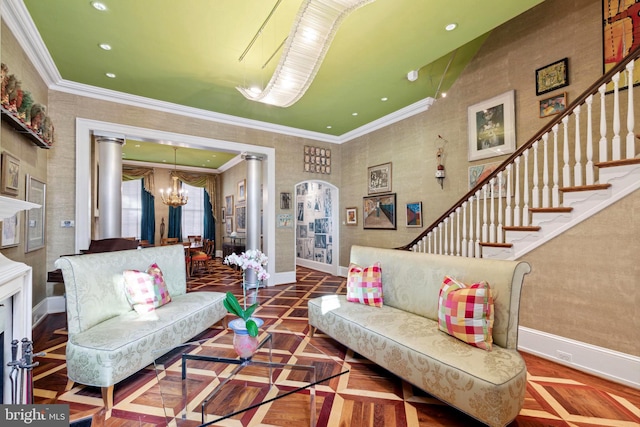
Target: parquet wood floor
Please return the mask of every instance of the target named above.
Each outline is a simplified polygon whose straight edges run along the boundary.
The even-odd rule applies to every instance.
[[[444,404],[357,355],[320,332],[312,340],[313,345],[327,354],[342,360],[351,371],[341,377],[337,392],[318,391],[318,427],[372,427],[477,426],[478,422]],[[535,427],[640,426],[640,390],[623,386],[523,353],[528,368],[528,382],[524,408],[511,427]],[[40,365],[34,370],[36,403],[69,403],[72,419],[93,418],[93,426],[166,426],[153,365],[115,386],[115,407],[109,411],[103,410],[99,389],[78,385],[68,392],[64,391],[67,380],[65,366],[65,314],[53,314],[46,317],[33,331],[35,352],[44,351],[48,354],[39,359]],[[307,300],[317,296],[345,291],[345,279],[298,266],[295,283],[259,290],[260,309],[257,313],[266,323],[281,322],[287,329],[301,335],[308,334],[307,313]],[[215,424],[222,426],[303,426],[309,423],[300,419],[305,401],[278,401],[267,409]],[[231,291],[241,297],[240,273],[219,263],[215,273],[195,275],[188,283],[188,291]],[[197,338],[221,332],[221,326],[215,325]]]

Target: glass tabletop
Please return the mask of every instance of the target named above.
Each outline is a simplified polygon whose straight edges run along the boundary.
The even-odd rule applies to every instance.
[[[239,359],[233,348],[233,330],[216,330],[215,336],[187,343],[158,352],[154,363],[162,405],[168,426],[209,426],[226,419],[238,420],[244,425],[259,423],[278,425],[308,425],[315,427],[324,399],[316,400],[316,395],[325,392],[335,393],[341,375],[348,372],[341,362],[325,354],[310,343],[310,338],[300,333],[295,333],[277,325],[270,325],[260,330],[260,347],[251,359]]]

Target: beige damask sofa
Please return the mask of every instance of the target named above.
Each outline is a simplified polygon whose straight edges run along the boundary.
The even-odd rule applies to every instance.
[[[64,256],[55,261],[55,265],[62,270],[66,291],[68,340],[66,348],[66,359],[69,391],[75,382],[101,388],[106,408],[112,407],[114,385],[152,363],[159,350],[171,348],[188,340],[224,318],[227,312],[223,305],[225,294],[218,292],[201,292],[187,293],[184,250],[182,244],[149,248],[73,256]],[[124,270],[134,270],[145,271],[154,262],[160,267],[172,301],[150,313],[138,314],[126,298],[123,274]]]
[[[345,296],[335,295],[318,297],[308,302],[308,314],[312,336],[315,329],[322,331],[354,351],[441,400],[490,426],[505,426],[517,416],[523,406],[526,383],[526,367],[523,359],[517,351],[519,301],[524,275],[530,272],[530,265],[525,262],[480,259],[409,252],[400,250],[353,246],[351,250],[351,262],[365,267],[381,262],[384,306],[376,307],[346,301]],[[487,351],[467,344],[438,329],[438,296],[445,274],[467,284],[484,280],[490,284],[494,300],[493,350]]]

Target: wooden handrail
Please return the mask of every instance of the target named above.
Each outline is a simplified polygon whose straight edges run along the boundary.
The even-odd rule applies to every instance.
[[[409,250],[459,208],[492,179],[498,176],[500,172],[504,171],[508,165],[512,163],[527,150],[531,148],[535,142],[540,140],[545,134],[549,132],[566,117],[571,115],[577,106],[581,105],[586,101],[588,97],[597,93],[602,85],[608,83],[616,73],[623,71],[629,62],[634,61],[640,57],[640,45],[613,68],[603,75],[572,102],[568,105],[567,109],[544,126],[531,138],[504,161],[493,171],[486,177],[479,182],[453,205],[431,224],[417,237],[407,245],[395,248],[401,250]]]

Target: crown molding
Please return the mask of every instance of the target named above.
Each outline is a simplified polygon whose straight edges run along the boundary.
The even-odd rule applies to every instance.
[[[394,112],[339,136],[332,135],[214,112],[120,92],[65,80],[61,76],[28,12],[23,0],[0,0],[2,18],[49,89],[52,90],[95,99],[179,115],[192,118],[224,124],[335,144],[341,144],[362,136],[384,127],[428,110],[435,100],[429,97]]]

